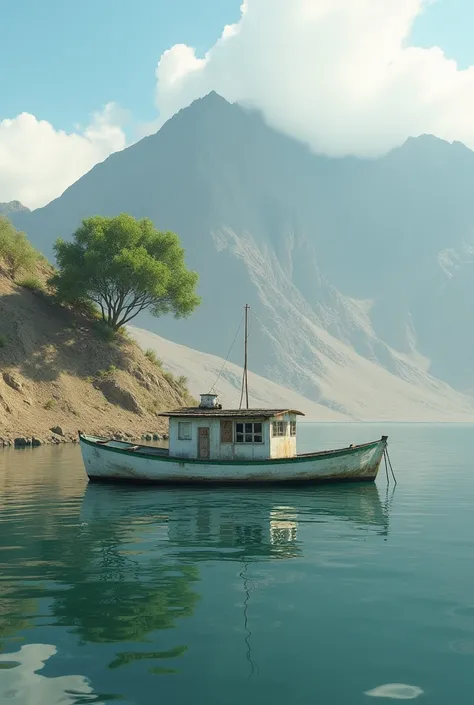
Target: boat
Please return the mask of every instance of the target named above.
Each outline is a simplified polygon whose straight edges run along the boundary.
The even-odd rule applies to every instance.
[[[223,409],[215,393],[202,394],[199,406],[179,409],[162,413],[169,421],[169,445],[167,449],[92,436],[79,432],[79,441],[86,472],[91,482],[114,482],[147,483],[166,485],[265,485],[314,484],[332,482],[374,482],[387,447],[388,436],[382,436],[379,440],[343,448],[301,454],[297,453],[297,418],[304,415],[295,409],[249,409],[248,374],[248,315],[249,307],[245,305],[245,327],[244,368],[239,409]]]

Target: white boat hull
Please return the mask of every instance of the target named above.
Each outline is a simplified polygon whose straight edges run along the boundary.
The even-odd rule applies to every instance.
[[[80,445],[87,475],[91,481],[114,481],[143,482],[161,484],[206,484],[227,485],[264,484],[374,481],[377,475],[387,442],[386,437],[372,443],[348,448],[281,459],[272,459],[260,461],[207,461],[172,458],[163,450],[114,441],[105,442],[93,437],[80,435]]]

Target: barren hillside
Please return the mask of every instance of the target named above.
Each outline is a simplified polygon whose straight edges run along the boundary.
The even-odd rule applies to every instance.
[[[150,432],[157,433],[166,431],[166,421],[156,415],[160,411],[190,403],[187,390],[143,353],[134,342],[123,336],[107,341],[95,322],[56,305],[46,296],[14,283],[4,270],[0,269],[0,440],[18,437],[35,437],[42,440],[76,435],[78,429],[105,435],[119,433],[135,436]],[[59,427],[63,433],[51,434],[54,427]]]

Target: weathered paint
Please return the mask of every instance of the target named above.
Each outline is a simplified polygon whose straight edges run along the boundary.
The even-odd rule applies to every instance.
[[[169,427],[169,446],[170,456],[186,459],[196,459],[198,455],[198,440],[200,428],[209,428],[210,434],[210,460],[262,460],[270,457],[270,424],[262,420],[263,442],[258,444],[221,443],[221,418],[170,418]],[[191,440],[179,440],[179,422],[191,422]],[[245,423],[246,419],[238,419],[231,422]],[[247,419],[253,422],[259,419]]]
[[[169,446],[170,456],[186,459],[195,459],[199,457],[198,442],[201,428],[209,428],[210,460],[263,460],[271,458],[291,458],[296,456],[296,436],[290,436],[290,422],[296,422],[296,414],[287,413],[270,419],[247,418],[229,419],[228,421],[232,426],[231,442],[222,442],[221,422],[226,419],[209,417],[171,417],[169,421]],[[257,421],[262,423],[262,443],[234,443],[234,423],[253,423]],[[272,423],[276,420],[285,422],[287,432],[285,436],[272,436]],[[179,423],[191,423],[191,437],[188,441],[179,438]]]
[[[271,419],[268,428],[269,434],[271,435],[270,446],[270,453],[269,457],[274,458],[290,458],[295,457],[297,453],[296,442],[296,436],[290,436],[290,422],[296,422],[296,414],[287,413],[280,417]],[[273,436],[272,430],[273,426],[273,421],[281,421],[285,423],[286,427],[286,435],[282,436]]]
[[[202,426],[198,430],[198,457],[201,459],[210,460],[210,428]]]
[[[200,483],[229,484],[346,481],[375,481],[386,444],[385,438],[373,443],[351,448],[305,455],[287,459],[274,459],[238,461],[179,459],[159,452],[150,456],[147,451],[126,451],[127,444],[119,443],[100,445],[91,437],[81,437],[80,444],[86,471],[90,479],[101,480],[143,481],[170,484],[193,484]]]

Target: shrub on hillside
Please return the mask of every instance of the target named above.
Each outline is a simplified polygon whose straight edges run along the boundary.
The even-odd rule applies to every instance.
[[[158,367],[161,368],[163,367],[163,361],[159,358],[157,356],[154,350],[153,349],[149,349],[145,351],[145,356],[154,364]]]
[[[171,371],[163,370],[163,361],[158,357],[153,349],[147,349],[145,352],[145,356],[161,370],[166,381],[176,390],[184,394],[189,396],[188,383],[188,378],[183,375],[176,378]]]
[[[32,246],[26,238],[25,234],[16,230],[7,218],[0,216],[0,258],[6,266],[11,276],[14,277],[21,271],[29,272],[33,270],[35,265],[39,260],[39,254]]]
[[[99,370],[97,374],[97,377],[102,378],[106,378],[111,376],[115,374],[118,370],[118,369],[115,365],[111,364],[107,369],[103,370]]]
[[[80,298],[70,303],[70,308],[77,313],[86,317],[96,319],[100,319],[101,315],[97,306],[90,300],[86,298]]]
[[[19,286],[26,288],[37,294],[42,294],[43,296],[46,292],[46,288],[43,282],[37,277],[32,275],[24,277],[16,282]]]
[[[173,386],[175,385],[175,381],[174,377],[172,373],[168,371],[164,371],[166,372],[163,372],[163,376],[170,385]]]
[[[94,321],[94,329],[100,338],[107,343],[114,343],[117,339],[117,333],[105,322],[101,320]]]

